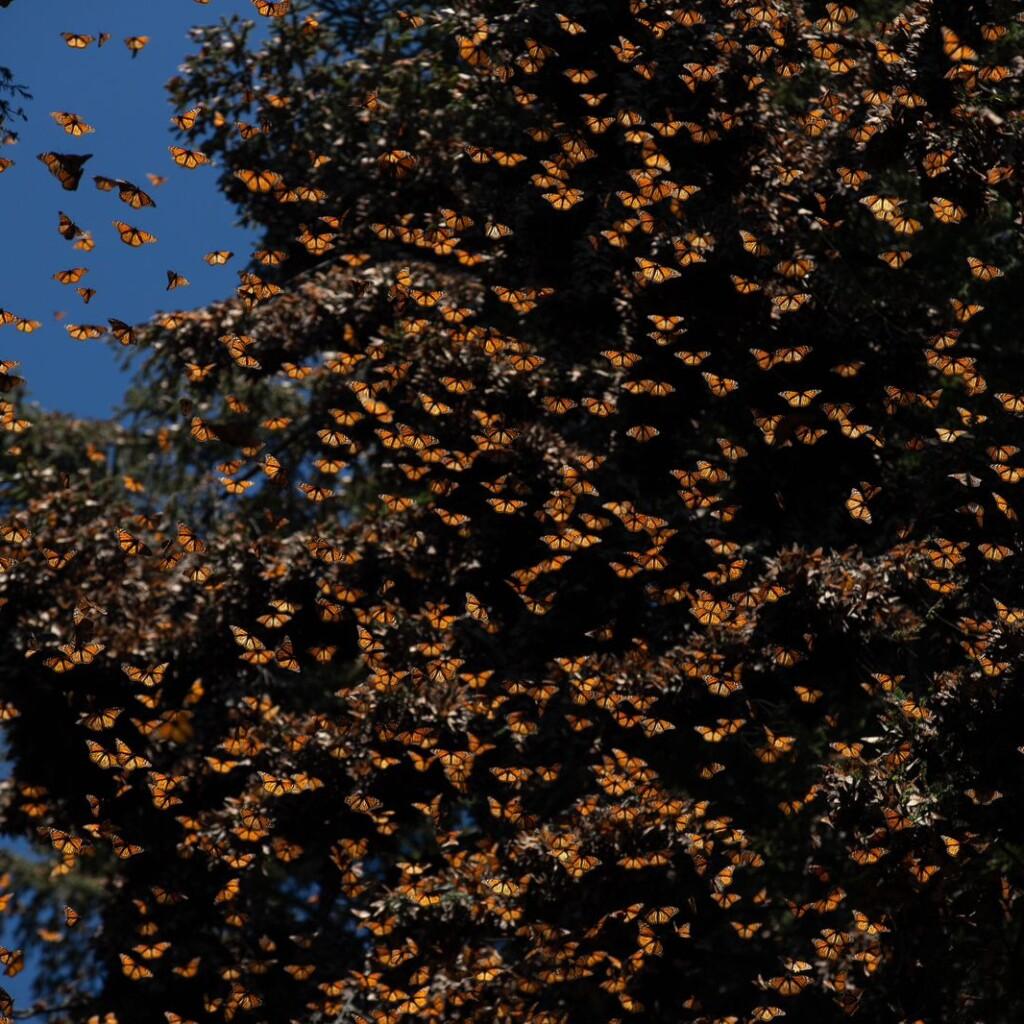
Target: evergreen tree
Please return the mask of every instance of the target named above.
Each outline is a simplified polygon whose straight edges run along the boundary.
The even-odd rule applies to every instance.
[[[1019,797],[1020,535],[1013,491],[1020,478],[1021,184],[1020,19],[1001,1],[838,4],[568,0],[558,13],[528,0],[437,5],[258,3],[277,21],[259,47],[240,20],[197,32],[198,52],[172,86],[185,148],[218,159],[225,191],[264,236],[233,297],[200,311],[169,314],[137,329],[127,427],[31,440],[13,387],[6,415],[1,681],[11,772],[2,813],[6,832],[36,841],[53,870],[22,865],[11,880],[25,933],[43,922],[44,988],[69,1020],[436,1021],[556,1022],[837,1020],[1007,1022],[1018,1018],[1023,829],[1010,809]]]

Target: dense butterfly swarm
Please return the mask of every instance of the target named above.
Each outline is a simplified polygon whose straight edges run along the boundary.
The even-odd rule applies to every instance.
[[[290,137],[302,117],[322,122],[313,70],[338,60],[330,21],[305,2],[255,2],[277,34],[238,80],[254,120],[234,124],[211,97],[175,118],[181,137],[170,158],[197,173],[216,162],[237,201],[275,225],[228,301],[143,324],[69,325],[72,338],[112,336],[138,353],[149,394],[135,427],[72,425],[84,453],[77,463],[51,464],[5,363],[2,695],[12,773],[2,792],[4,829],[38,844],[35,874],[5,875],[4,908],[32,916],[49,977],[49,1020],[115,1022],[683,1022],[1019,1020],[1024,843],[1019,676],[1024,615],[1018,511],[1022,436],[1021,284],[1021,21],[1014,3],[926,0],[900,5],[737,0],[462,3],[380,14],[383,36],[352,57],[361,98],[312,153]],[[129,181],[97,177],[140,221],[114,223],[123,243],[145,245],[146,192]],[[77,189],[86,157],[52,152],[40,157],[66,190]],[[418,114],[409,84],[442,90],[463,116]],[[91,232],[60,214],[68,243],[91,242]],[[22,968],[23,950],[3,948],[8,975]],[[64,111],[56,122],[75,137],[83,119]],[[225,39],[210,29],[198,62]],[[109,467],[136,452],[136,474]]]

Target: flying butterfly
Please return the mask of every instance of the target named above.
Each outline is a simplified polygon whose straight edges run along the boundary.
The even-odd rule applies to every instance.
[[[72,191],[77,190],[82,176],[85,163],[91,158],[92,154],[79,155],[50,152],[38,154],[39,159],[57,179],[65,190]]]
[[[209,157],[201,151],[171,145],[168,149],[172,156],[176,164],[187,169],[193,169],[199,166],[209,163]]]
[[[156,203],[149,195],[136,185],[128,181],[122,180],[116,180],[120,200],[135,209],[140,209],[144,207],[155,207]]]
[[[67,134],[77,137],[92,133],[96,130],[76,114],[68,112],[52,112],[51,116],[57,124],[63,128]]]
[[[70,323],[64,326],[66,330],[71,337],[76,340],[93,340],[101,337],[107,333],[105,328],[99,325],[85,324],[78,325]]]
[[[970,269],[972,276],[984,282],[988,282],[997,278],[1004,276],[1004,272],[996,266],[986,263],[974,256],[967,256],[967,264]]]
[[[88,272],[88,268],[82,267],[76,267],[54,273],[53,279],[64,285],[77,284]]]
[[[234,172],[234,176],[244,184],[249,191],[257,193],[266,193],[283,188],[284,184],[283,176],[273,171],[267,170],[239,169]]]
[[[124,42],[131,54],[132,59],[135,59],[150,41],[150,37],[143,35],[138,36],[130,36],[125,38]]]
[[[76,49],[83,49],[89,46],[96,38],[92,35],[69,32],[59,33],[69,48]]]
[[[868,524],[872,524],[872,515],[866,499],[863,493],[857,488],[853,488],[845,503],[847,510],[852,518]]]
[[[114,220],[112,223],[117,231],[122,242],[131,247],[139,247],[146,244],[154,244],[158,239],[152,234],[141,229],[132,226],[122,221]]]

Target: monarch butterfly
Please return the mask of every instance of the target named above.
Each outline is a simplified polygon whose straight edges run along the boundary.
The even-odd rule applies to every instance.
[[[859,168],[855,169],[844,166],[839,166],[838,171],[841,182],[848,187],[857,190],[863,184],[871,178],[871,174],[867,171]]]
[[[227,476],[220,476],[219,481],[222,485],[228,494],[236,495],[244,493],[248,489],[254,485],[252,480],[235,481],[231,478]]]
[[[941,197],[935,197],[930,203],[930,207],[936,219],[942,223],[951,224],[959,223],[966,218],[967,214],[965,209],[949,199]]]
[[[55,828],[41,828],[40,832],[44,835],[48,835],[54,848],[59,853],[63,854],[70,851],[74,855],[80,854],[89,844],[87,840],[80,837],[76,837]]]
[[[871,510],[867,507],[867,503],[860,491],[854,486],[850,491],[850,496],[846,501],[846,509],[854,519],[858,519],[862,522],[870,523],[871,519]]]
[[[136,340],[135,334],[130,325],[116,318],[108,318],[108,322],[112,336],[124,346],[128,346],[134,344]]]
[[[756,237],[752,232],[741,229],[739,233],[744,250],[750,254],[756,256],[766,256],[769,251],[767,246]]]
[[[736,390],[739,386],[739,382],[733,379],[725,378],[710,372],[706,371],[701,374],[709,390],[714,397],[723,397]]]
[[[902,235],[912,235],[917,233],[922,230],[923,225],[919,220],[912,218],[903,216],[900,214],[895,214],[886,220],[896,233]]]
[[[71,191],[77,190],[82,176],[85,163],[92,158],[92,154],[79,155],[50,152],[38,154],[38,158],[59,181],[64,189]]]
[[[149,554],[150,550],[148,546],[137,538],[129,531],[123,528],[118,528],[116,534],[119,545],[124,552],[130,556],[136,556],[140,554]]]
[[[417,158],[408,150],[397,149],[380,154],[377,160],[384,170],[391,173],[396,177],[400,179],[407,177],[417,164]]]
[[[955,298],[950,300],[950,304],[954,314],[955,319],[960,323],[965,323],[984,310],[985,306],[975,303],[966,303],[959,299]]]
[[[811,296],[806,293],[789,293],[772,297],[772,305],[781,313],[790,313],[798,310],[810,300]]]
[[[635,257],[635,261],[640,269],[636,275],[638,279],[658,284],[681,276],[681,272],[671,267],[661,265],[644,257]]]
[[[139,845],[126,842],[125,840],[118,836],[111,836],[111,844],[115,855],[120,859],[128,859],[143,852],[143,847]],[[144,956],[144,959],[150,959],[154,957]],[[136,952],[143,947],[135,947]],[[165,944],[169,947],[169,943]]]
[[[279,265],[287,259],[287,254],[281,250],[261,250],[253,251],[253,258],[262,264],[272,266]]]
[[[952,30],[944,26],[941,29],[943,41],[943,50],[948,59],[953,62],[977,61],[978,53],[971,47],[962,43],[958,35]]]
[[[787,277],[794,278],[801,278],[805,277],[815,269],[816,263],[815,258],[808,256],[798,256],[789,259],[783,260],[776,264],[776,270],[780,273]]]
[[[753,939],[762,928],[762,922],[757,921],[746,923],[738,921],[730,921],[731,925],[737,934],[741,939],[748,940]],[[761,1018],[765,1020],[771,1018]]]
[[[291,0],[252,0],[253,5],[261,16],[268,17],[282,17],[290,11],[291,7]]]
[[[77,284],[88,272],[88,268],[82,267],[77,267],[55,273],[53,279],[64,285],[73,284]]]
[[[996,266],[985,263],[976,257],[970,256],[966,259],[972,275],[983,282],[987,282],[1000,277],[1004,276],[1004,272]]]
[[[44,659],[44,665],[57,674],[62,674],[75,668],[78,663],[71,658],[65,653],[61,653]]]
[[[135,59],[141,51],[150,42],[150,37],[143,35],[139,36],[132,36],[124,38],[124,42],[131,54],[132,59]]]
[[[307,251],[314,255],[321,255],[335,247],[331,240],[335,237],[334,233],[326,231],[321,231],[314,233],[307,229],[298,236],[298,240],[303,244]]]
[[[51,116],[56,123],[63,128],[67,134],[77,137],[95,132],[95,129],[76,114],[68,112],[52,112]]]
[[[204,110],[204,105],[200,104],[181,114],[173,115],[170,119],[181,132],[191,132],[194,128],[199,118]]]
[[[310,501],[318,503],[325,501],[334,496],[335,492],[331,488],[313,485],[305,482],[299,482],[297,487],[306,497]]]
[[[80,325],[72,324],[66,324],[65,328],[70,336],[76,340],[93,340],[101,337],[106,333],[106,329],[99,325],[85,324]]]
[[[891,268],[897,270],[902,268],[912,257],[912,252],[908,250],[895,250],[891,251],[884,251],[878,254],[878,258]]]
[[[130,182],[122,180],[117,180],[111,184],[118,188],[120,200],[135,209],[146,207],[156,207],[155,201],[139,187]],[[101,179],[98,175],[95,179],[98,187],[110,189],[100,185],[101,180],[108,183],[109,179]]]
[[[117,231],[122,242],[131,247],[139,247],[146,244],[154,244],[157,240],[156,236],[139,228],[136,228],[122,221],[114,220],[113,225]]]
[[[904,200],[894,196],[873,194],[862,197],[859,202],[863,205],[879,220],[886,220],[899,212]]]
[[[584,194],[582,190],[575,188],[565,188],[555,192],[543,193],[542,196],[554,209],[561,211],[570,209],[583,200]]]
[[[983,542],[978,545],[978,549],[987,560],[998,562],[1014,556],[1014,550],[1006,545]]]
[[[79,719],[85,727],[93,731],[101,731],[112,728],[123,711],[121,707],[104,708],[94,713],[84,713]]]
[[[76,49],[83,49],[87,47],[94,41],[95,37],[91,35],[68,32],[62,32],[60,34],[69,48]]]
[[[176,272],[168,269],[167,273],[167,283],[166,290],[168,291],[187,286],[190,284],[189,280]]]
[[[168,147],[174,161],[179,165],[188,169],[193,169],[209,162],[209,157],[204,153],[198,150],[191,150],[186,148],[175,146]]]
[[[274,171],[262,170],[241,169],[234,172],[234,176],[240,180],[251,191],[257,193],[268,193],[283,186],[283,177]]]
[[[782,391],[778,393],[789,405],[795,408],[805,408],[810,405],[813,400],[820,393],[820,389],[808,389],[803,391],[793,390]]]
[[[154,973],[143,964],[136,962],[129,954],[121,953],[119,956],[121,962],[123,974],[131,980],[136,981],[152,978]]]
[[[203,256],[204,260],[211,266],[224,265],[231,259],[234,253],[227,250],[211,251]]]

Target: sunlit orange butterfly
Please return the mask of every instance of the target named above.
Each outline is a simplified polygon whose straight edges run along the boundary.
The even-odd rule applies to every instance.
[[[139,228],[136,228],[122,221],[114,220],[112,223],[117,231],[122,242],[132,247],[138,247],[147,244],[154,244],[157,240],[156,236]]]
[[[76,114],[67,112],[52,112],[51,116],[57,124],[64,128],[66,133],[75,137],[79,137],[93,132],[96,130]]]
[[[90,35],[68,32],[62,32],[61,35],[68,47],[74,49],[83,49],[87,47],[94,41],[95,37]]]
[[[72,284],[77,284],[88,272],[88,268],[82,267],[77,267],[54,273],[53,278],[60,283],[65,285]]]
[[[90,324],[69,324],[64,326],[69,335],[76,340],[93,340],[101,337],[108,332],[103,326]]]
[[[149,36],[142,35],[140,36],[132,36],[124,38],[124,43],[131,53],[133,59],[143,50],[150,40]]]
[[[251,192],[266,193],[283,186],[283,177],[274,171],[241,169],[234,172],[236,176]]]
[[[209,162],[209,157],[203,152],[176,146],[168,147],[173,159],[178,165],[189,169],[193,169]]]
[[[261,16],[268,17],[282,17],[290,11],[291,7],[291,0],[252,0],[253,5]]]
[[[967,262],[973,276],[982,281],[987,282],[995,279],[1004,276],[1004,272],[996,266],[985,263],[976,257],[968,256]]]

